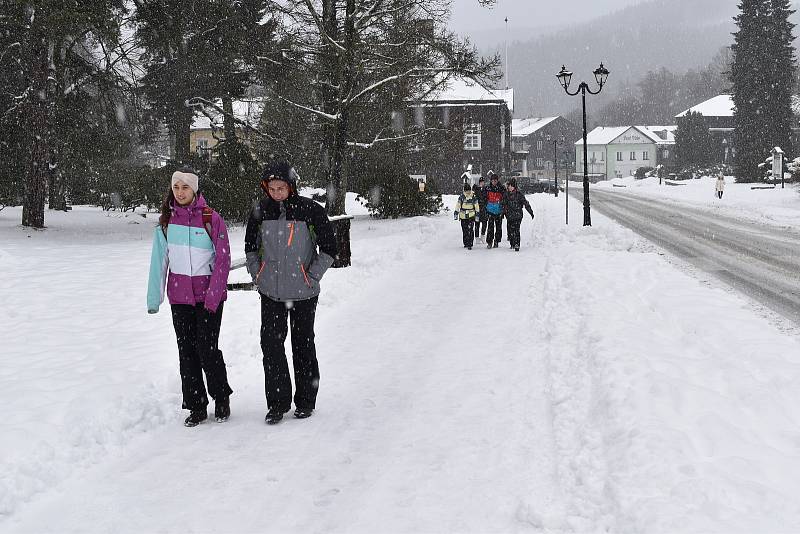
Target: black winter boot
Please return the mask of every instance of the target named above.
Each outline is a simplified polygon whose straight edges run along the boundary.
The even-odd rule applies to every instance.
[[[189,427],[194,427],[198,425],[207,419],[207,410],[204,408],[200,410],[192,410],[189,415],[184,422],[184,426]]]
[[[310,417],[313,413],[313,409],[305,409],[297,408],[294,413],[294,417],[298,419],[304,419]]]
[[[284,412],[274,408],[273,408],[268,411],[265,417],[265,423],[269,425],[274,425],[280,422],[283,418]]]
[[[226,398],[221,398],[215,401],[215,420],[219,423],[227,421],[230,416],[230,408],[229,397],[224,397]]]

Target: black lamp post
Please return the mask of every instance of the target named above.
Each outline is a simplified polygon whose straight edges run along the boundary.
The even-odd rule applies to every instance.
[[[564,137],[563,135],[558,138],[553,139],[549,134],[546,136],[547,142],[552,140],[553,144],[553,151],[554,155],[553,159],[554,169],[554,196],[558,197],[559,190],[558,183],[558,166],[557,145],[564,143]]]
[[[607,79],[609,72],[601,63],[599,67],[593,71],[599,89],[595,91],[591,90],[586,82],[582,81],[575,92],[570,92],[568,88],[571,82],[572,72],[567,70],[563,64],[561,70],[556,76],[567,94],[571,96],[576,96],[579,92],[582,96],[583,134],[583,163],[584,177],[583,181],[584,193],[584,226],[591,226],[590,204],[589,197],[588,162],[587,143],[587,134],[586,111],[585,96],[587,92],[592,95],[600,93]]]

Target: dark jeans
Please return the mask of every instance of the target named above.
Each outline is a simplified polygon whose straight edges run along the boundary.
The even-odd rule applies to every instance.
[[[512,247],[520,247],[520,230],[522,219],[518,219],[514,220],[510,219],[507,219],[507,227],[509,239],[510,243]]]
[[[489,243],[499,244],[502,239],[502,220],[503,216],[501,215],[488,214],[488,226],[486,242]]]
[[[314,339],[314,323],[318,297],[290,302],[275,301],[261,294],[261,344],[265,377],[265,391],[268,408],[286,412],[290,411],[292,399],[292,387],[284,345],[290,325],[293,367],[296,391],[294,397],[295,407],[302,409],[314,409],[315,405],[319,381],[319,370]]]
[[[208,385],[208,394],[217,401],[228,398],[232,391],[227,380],[226,368],[222,353],[218,347],[218,343],[224,302],[220,304],[215,314],[205,310],[203,302],[195,305],[177,304],[171,306],[173,323],[177,339],[183,398],[182,408],[192,410],[202,410],[209,404],[203,379],[203,371]]]
[[[463,243],[464,247],[472,247],[474,242],[474,235],[473,231],[475,223],[474,219],[461,219],[461,223],[463,239]]]
[[[487,215],[485,212],[481,212],[481,214],[476,218],[475,223],[475,232],[474,234],[476,238],[482,235],[486,235],[487,225]]]

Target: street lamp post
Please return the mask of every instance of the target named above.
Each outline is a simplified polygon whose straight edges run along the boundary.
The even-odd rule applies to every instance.
[[[554,155],[553,159],[554,169],[554,193],[555,197],[558,197],[559,190],[558,183],[558,166],[557,145],[564,142],[564,137],[563,135],[558,138],[553,139],[549,134],[546,136],[547,142],[552,140],[553,144],[553,149]]]
[[[607,79],[609,72],[601,63],[599,67],[593,71],[599,89],[595,91],[591,90],[586,82],[582,81],[575,92],[570,92],[568,88],[571,82],[572,72],[567,70],[563,64],[561,70],[556,76],[567,94],[571,96],[576,96],[579,92],[582,96],[583,136],[583,166],[584,176],[583,180],[584,196],[584,226],[591,226],[590,204],[589,197],[588,162],[587,141],[587,129],[585,97],[587,92],[593,95],[600,93]]]

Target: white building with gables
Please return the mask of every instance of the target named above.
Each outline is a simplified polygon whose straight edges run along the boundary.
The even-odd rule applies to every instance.
[[[659,164],[671,161],[673,157],[676,126],[642,126],[598,127],[587,134],[588,172],[593,182],[610,178],[634,175],[640,167],[655,167]],[[575,143],[576,151],[576,174],[583,175],[583,140],[581,139]]]

